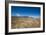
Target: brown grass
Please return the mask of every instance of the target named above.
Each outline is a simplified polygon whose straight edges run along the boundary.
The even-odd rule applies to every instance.
[[[12,21],[11,19],[12,23],[11,21],[12,26],[11,24],[12,29],[19,28],[36,28],[40,27],[40,19],[36,20],[37,19],[33,20],[32,18],[18,18],[12,17]]]

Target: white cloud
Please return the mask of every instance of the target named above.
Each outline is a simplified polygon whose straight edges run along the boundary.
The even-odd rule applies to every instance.
[[[18,13],[16,13],[16,16],[20,16],[20,14]]]
[[[27,16],[30,17],[39,18],[41,16]]]

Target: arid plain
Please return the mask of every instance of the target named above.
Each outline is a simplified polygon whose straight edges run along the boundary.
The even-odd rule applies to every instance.
[[[36,18],[30,17],[25,16],[27,17],[22,17],[12,16],[11,19],[11,27],[12,29],[23,28],[36,28],[40,27],[40,18]]]

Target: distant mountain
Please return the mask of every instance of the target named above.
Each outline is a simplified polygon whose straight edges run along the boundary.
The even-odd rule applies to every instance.
[[[40,17],[35,17],[23,16],[11,16],[14,18],[30,18],[34,20],[36,19],[40,19]]]
[[[23,16],[13,16],[11,17],[22,18],[32,18],[34,17]]]

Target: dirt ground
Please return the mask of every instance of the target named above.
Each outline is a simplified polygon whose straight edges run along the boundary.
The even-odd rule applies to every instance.
[[[19,28],[36,28],[40,27],[40,19],[36,19],[28,18],[18,18],[12,17],[11,23],[11,27],[12,29]]]

